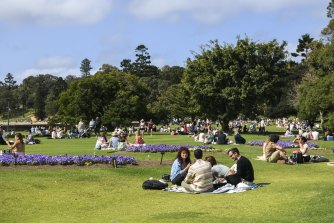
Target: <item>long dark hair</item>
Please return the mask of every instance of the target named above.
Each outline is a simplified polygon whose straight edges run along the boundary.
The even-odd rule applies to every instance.
[[[177,156],[177,160],[178,159],[180,163],[183,163],[183,160],[181,156],[182,151],[185,151],[188,155],[189,156],[185,159],[185,163],[187,164],[191,162],[190,157],[190,153],[189,149],[185,147],[181,147],[178,152]]]

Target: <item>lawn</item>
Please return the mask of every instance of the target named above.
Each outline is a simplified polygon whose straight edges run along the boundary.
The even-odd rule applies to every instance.
[[[69,167],[52,167],[48,168],[34,167],[0,167],[0,222],[121,222],[306,222],[332,222],[334,218],[333,208],[334,204],[334,167],[329,166],[325,163],[316,163],[296,165],[272,164],[254,160],[256,156],[261,155],[261,147],[238,146],[242,154],[251,159],[255,170],[255,183],[267,183],[267,186],[243,193],[233,194],[184,194],[161,191],[148,191],[141,188],[142,182],[150,177],[159,179],[163,173],[170,173],[170,164],[175,157],[176,153],[166,153],[163,159],[162,165],[158,165],[162,154],[156,153],[142,153],[120,152],[116,154],[134,156],[138,161],[147,160],[156,160],[155,165],[129,166],[117,168],[102,165],[86,167],[73,166]],[[93,151],[96,138],[92,137],[88,139],[74,139],[54,140],[41,138],[41,145],[26,145],[26,152],[30,153],[54,155],[58,154],[79,155],[87,154],[106,155],[115,155],[106,151]],[[146,144],[186,144],[201,145],[188,136],[159,135],[145,136]],[[234,145],[224,146],[213,146],[219,151],[215,152],[206,152],[203,156],[214,155],[220,162],[229,166],[233,163],[224,152]],[[334,142],[317,141],[320,146],[328,149],[312,150],[311,154],[324,155],[334,162],[334,155],[332,151]],[[248,141],[264,140],[267,136],[257,135],[243,135]]]

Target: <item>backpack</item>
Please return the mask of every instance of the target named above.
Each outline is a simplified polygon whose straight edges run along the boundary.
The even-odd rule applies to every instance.
[[[321,156],[314,156],[311,160],[311,162],[329,162],[329,159],[325,157]]]
[[[145,190],[149,189],[152,190],[160,190],[164,189],[169,186],[168,185],[167,183],[162,183],[161,181],[157,180],[147,180],[143,182],[142,187]]]

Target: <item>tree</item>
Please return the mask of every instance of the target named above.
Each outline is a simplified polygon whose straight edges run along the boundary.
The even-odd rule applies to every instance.
[[[279,84],[279,79],[286,74],[286,51],[284,50],[286,43],[279,44],[276,40],[271,41],[267,43],[256,43],[247,38],[243,39],[238,38],[236,46],[226,44],[222,47],[217,41],[211,41],[208,45],[201,48],[201,53],[195,55],[195,59],[188,59],[184,75],[183,83],[187,91],[191,93],[191,97],[199,106],[200,112],[207,117],[216,120],[221,119],[226,127],[228,120],[235,119],[240,114],[250,118],[254,118],[258,115],[263,114],[263,105],[270,105],[278,103],[281,92]]]
[[[316,80],[307,80],[300,86],[298,94],[299,99],[298,102],[298,117],[303,119],[314,120],[318,117],[320,117],[321,125],[322,126],[326,125],[326,121],[331,119],[332,112],[334,111],[334,93],[333,95],[334,88],[333,84],[334,78],[334,73],[329,74]],[[332,130],[334,127],[331,123],[327,124]]]
[[[64,81],[62,77],[58,77],[57,79],[51,88],[49,93],[45,101],[45,111],[48,117],[49,116],[54,116],[58,111],[59,107],[57,103],[57,101],[59,97],[60,94],[67,89],[67,84],[65,80]]]
[[[158,76],[159,74],[159,70],[156,66],[152,65],[151,66],[151,61],[150,59],[151,57],[148,52],[148,48],[144,45],[142,44],[138,46],[137,46],[135,50],[135,54],[136,58],[135,62],[131,62],[131,60],[129,59],[123,59],[120,65],[122,69],[123,72],[125,72],[133,74],[139,77],[149,77]]]
[[[334,18],[334,0],[332,0],[328,3],[330,4],[327,6],[327,17],[330,18]]]
[[[82,60],[81,64],[80,69],[81,72],[83,77],[86,77],[90,75],[90,71],[92,68],[90,64],[91,64],[91,61],[89,59],[85,58],[86,59]]]
[[[46,100],[50,92],[53,88],[53,86],[57,83],[58,77],[52,75],[46,74],[41,74],[36,76],[30,76],[24,79],[20,87],[19,92],[20,92],[21,104],[26,106],[28,108],[33,108],[35,116],[40,119],[44,119],[46,116],[46,112],[45,108],[46,104]]]
[[[149,108],[154,115],[156,117],[161,120],[166,120],[171,121],[173,117],[179,118],[190,117],[194,119],[197,114],[198,116],[198,108],[197,103],[191,100],[190,93],[180,84],[172,85],[165,90],[152,105],[149,106]]]
[[[138,80],[138,78],[133,75],[116,71],[107,74],[99,73],[79,80],[72,83],[66,91],[62,92],[58,101],[59,105],[59,109],[57,115],[62,122],[72,124],[78,121],[79,118],[83,118],[87,121],[98,115],[102,117],[103,123],[112,126],[124,124],[130,124],[132,120],[137,120],[144,115],[146,115],[146,103],[145,99],[148,92],[146,88]]]
[[[302,61],[304,61],[305,58],[306,60],[311,49],[311,45],[314,40],[314,38],[310,37],[310,35],[309,34],[305,34],[300,38],[298,40],[299,43],[298,43],[296,51],[298,53],[293,53],[292,56],[299,56],[303,57]]]

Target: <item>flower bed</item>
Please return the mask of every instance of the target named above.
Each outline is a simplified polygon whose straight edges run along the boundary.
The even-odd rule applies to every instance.
[[[113,164],[114,159],[117,165],[136,164],[135,158],[128,156],[122,156],[118,155],[110,156],[96,156],[92,155],[74,156],[61,155],[51,156],[39,154],[27,154],[27,155],[15,157],[12,155],[4,155],[0,156],[0,165],[5,166],[14,165],[12,164],[21,165],[29,165],[33,166],[38,165],[77,165],[79,166],[97,164]]]
[[[283,148],[298,148],[299,146],[295,144],[290,141],[278,141],[277,144]],[[247,143],[248,145],[255,146],[263,146],[264,141],[254,141]],[[310,148],[313,147],[317,148],[319,147],[316,143],[310,142],[306,142],[306,143]]]
[[[159,144],[155,145],[151,144],[146,144],[144,145],[132,146],[128,146],[126,149],[126,151],[133,152],[149,152],[153,153],[162,152],[174,152],[178,151],[181,147],[185,147],[189,149],[190,150],[200,149],[208,151],[210,150],[214,150],[215,149],[211,146],[203,146],[185,145],[173,145]]]

